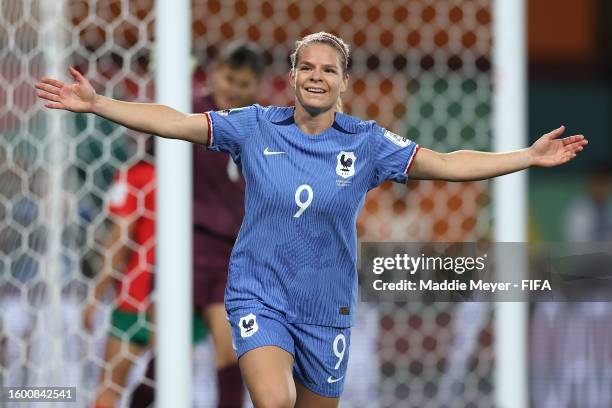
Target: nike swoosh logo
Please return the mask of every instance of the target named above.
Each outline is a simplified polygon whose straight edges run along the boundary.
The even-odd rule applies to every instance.
[[[331,384],[332,383],[334,383],[340,381],[343,377],[343,376],[336,379],[333,379],[330,375],[327,380],[327,382]]]
[[[267,146],[266,149],[264,151],[264,155],[273,155],[282,154],[286,154],[286,152],[279,152],[269,151]]]

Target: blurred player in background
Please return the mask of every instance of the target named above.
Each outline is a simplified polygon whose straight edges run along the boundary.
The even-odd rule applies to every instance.
[[[150,336],[150,330],[147,313],[150,305],[150,295],[154,262],[155,208],[155,168],[151,160],[154,146],[153,137],[146,139],[146,150],[149,156],[126,169],[117,171],[108,199],[108,212],[112,222],[105,240],[106,256],[99,274],[88,298],[89,302],[84,311],[84,325],[89,331],[93,331],[96,312],[107,290],[116,283],[115,305],[111,317],[111,326],[106,343],[105,355],[95,399],[94,408],[108,408],[115,407],[126,384],[127,376],[137,356],[141,355],[148,345]]]
[[[104,260],[103,265],[89,296],[89,302],[84,311],[84,326],[91,332],[94,328],[95,315],[106,292],[112,285],[116,284],[115,306],[111,316],[111,326],[106,343],[104,360],[94,404],[96,408],[115,407],[120,399],[130,371],[136,360],[151,344],[152,336],[150,295],[152,291],[155,252],[155,167],[151,160],[154,155],[154,137],[147,137],[145,141],[145,149],[147,156],[133,165],[117,171],[108,199],[108,211],[112,222],[105,240],[106,253],[110,255]],[[193,338],[195,343],[205,336],[207,330],[198,314],[194,314]]]
[[[219,408],[238,408],[242,406],[243,392],[243,383],[235,352],[232,347],[231,332],[224,305],[224,294],[228,276],[229,260],[244,214],[244,181],[234,161],[227,154],[207,152],[204,146],[193,145],[194,228],[193,232],[194,266],[193,298],[195,306],[199,308],[210,329],[213,340],[218,381]],[[264,58],[259,49],[248,43],[234,42],[225,47],[213,65],[210,74],[209,93],[195,100],[194,112],[216,111],[251,105],[256,102],[259,87],[264,68]]]
[[[45,78],[36,85],[48,108],[94,113],[134,129],[207,145],[212,151],[225,151],[241,164],[247,187],[245,218],[233,252],[225,301],[243,377],[255,407],[337,407],[343,387],[350,347],[350,328],[354,322],[357,288],[356,263],[356,219],[367,192],[387,180],[405,183],[409,178],[457,181],[481,180],[525,169],[531,166],[551,167],[566,163],[577,155],[587,143],[582,134],[557,139],[564,131],[563,126],[542,136],[530,148],[504,153],[490,153],[464,150],[445,154],[422,148],[408,139],[370,122],[336,112],[338,100],[347,87],[349,50],[343,40],[331,34],[322,32],[306,36],[296,43],[289,77],[295,92],[295,107],[262,107],[257,105],[229,111],[187,115],[163,105],[126,103],[97,95],[93,87],[78,71],[70,69],[76,84],[65,84],[58,80]]]
[[[231,252],[244,215],[244,181],[234,161],[224,153],[207,152],[204,146],[193,145],[193,156],[194,227],[193,234],[194,261],[193,266],[193,298],[195,306],[210,329],[214,344],[218,391],[218,408],[240,408],[243,402],[243,385],[235,351],[232,347],[231,333],[223,302]],[[264,59],[260,50],[252,44],[238,41],[226,45],[213,63],[207,83],[208,87],[204,94],[194,97],[193,108],[195,112],[218,111],[255,104],[264,67]],[[134,392],[132,408],[147,406],[153,401],[153,389],[143,383]],[[154,362],[150,361],[146,376],[152,380],[154,376]]]

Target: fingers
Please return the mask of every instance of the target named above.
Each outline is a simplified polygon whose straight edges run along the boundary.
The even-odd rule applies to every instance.
[[[46,78],[42,78],[41,82],[38,83],[48,84],[55,87],[60,88],[61,88],[66,85],[61,81],[55,79],[44,77]]]
[[[44,100],[51,101],[51,103],[47,103],[44,105],[46,108],[53,109],[66,109],[65,105],[61,102],[61,98],[57,95],[52,93],[46,92],[39,92],[38,91],[37,96]]]
[[[574,135],[561,139],[561,142],[562,140],[564,146],[569,145],[574,143],[578,143],[582,145],[588,143],[587,139],[582,135]]]
[[[554,139],[562,135],[565,130],[565,125],[564,127],[563,125],[558,128],[546,134],[546,136],[550,139]]]
[[[52,109],[66,109],[64,105],[61,103],[50,103],[43,105],[47,108]]]
[[[85,79],[80,72],[73,67],[69,67],[69,71],[72,76],[77,82],[81,83],[85,81]]]
[[[51,93],[47,92],[38,92],[37,95],[39,97],[42,99],[43,99],[54,102],[61,102],[61,98],[56,94]]]
[[[581,151],[584,149],[583,145],[579,145],[575,144],[575,145],[566,146],[565,149],[566,152],[572,153],[576,153]]]
[[[35,84],[35,88],[39,90],[44,91],[51,94],[58,95],[59,95],[60,91],[60,87],[59,87],[41,82]]]
[[[579,135],[575,135],[577,136],[572,136],[561,140],[565,151],[575,153],[583,150],[586,145],[588,144],[588,140],[583,137],[585,136]]]
[[[72,67],[69,67],[69,72],[75,81],[80,82],[79,74],[77,70]]]
[[[577,136],[573,136],[566,139],[574,138],[574,142],[564,146],[564,152],[561,159],[561,163],[565,163],[575,158],[584,148],[588,142],[581,134]]]
[[[561,157],[559,165],[560,164],[563,164],[568,162],[574,158],[576,157],[576,153],[568,152],[567,152]]]

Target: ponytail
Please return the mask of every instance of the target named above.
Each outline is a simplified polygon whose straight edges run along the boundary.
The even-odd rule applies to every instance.
[[[343,113],[343,103],[341,98],[339,97],[337,100],[335,107],[335,111],[342,113]]]

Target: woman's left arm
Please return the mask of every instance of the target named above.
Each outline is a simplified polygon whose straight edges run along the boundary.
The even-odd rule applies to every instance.
[[[588,142],[583,135],[575,135],[559,139],[558,138],[566,129],[562,126],[542,136],[530,147],[516,151],[503,153],[494,153],[464,150],[447,153],[439,153],[422,147],[417,153],[409,175],[413,179],[460,181],[472,181],[486,179],[522,170],[532,166],[539,167],[554,167],[565,163],[573,159],[583,148]]]

